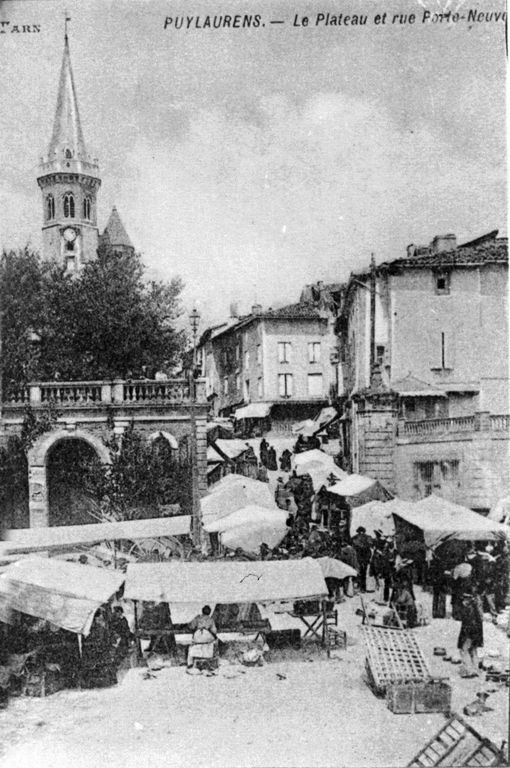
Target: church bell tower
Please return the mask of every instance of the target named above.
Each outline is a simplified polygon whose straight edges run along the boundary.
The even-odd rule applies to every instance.
[[[85,144],[79,115],[77,98],[71,64],[68,37],[66,32],[53,129],[47,157],[41,161],[40,172],[37,181],[42,193],[43,213],[43,255],[46,260],[55,260],[71,273],[76,273],[88,262],[97,258],[98,237],[97,220],[97,192],[101,183],[97,161],[89,156]]]

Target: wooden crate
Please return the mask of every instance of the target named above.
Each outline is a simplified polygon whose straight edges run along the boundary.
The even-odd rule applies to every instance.
[[[451,710],[451,702],[452,690],[450,685],[446,680],[438,679],[431,679],[415,686],[415,713],[422,713],[442,712],[449,715]]]
[[[408,764],[407,768],[434,768],[438,766],[445,768],[454,768],[496,766],[501,766],[506,764],[501,750],[493,743],[482,736],[459,716],[454,714],[438,732]]]
[[[387,706],[394,714],[400,714],[441,712],[449,715],[451,707],[451,686],[443,679],[431,679],[426,681],[397,683],[388,686],[386,697]]]
[[[430,673],[425,659],[414,634],[410,631],[376,627],[369,624],[361,627],[367,649],[367,662],[376,692],[380,695],[384,695],[389,685],[398,683],[426,681],[430,679]]]

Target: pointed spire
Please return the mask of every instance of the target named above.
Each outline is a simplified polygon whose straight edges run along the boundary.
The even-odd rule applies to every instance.
[[[71,64],[68,37],[66,31],[63,57],[58,90],[56,110],[52,135],[48,152],[49,160],[64,157],[75,160],[88,160],[79,114],[76,92]]]
[[[126,252],[134,252],[134,248],[122,222],[116,207],[114,206],[110,215],[108,222],[100,239],[100,244],[103,248],[107,248],[111,251]]]

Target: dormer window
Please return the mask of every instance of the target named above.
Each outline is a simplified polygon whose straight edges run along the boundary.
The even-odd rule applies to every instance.
[[[55,218],[55,202],[54,198],[52,194],[48,194],[46,197],[46,219],[51,220]]]
[[[75,205],[74,196],[70,191],[64,195],[63,199],[64,217],[67,218],[74,218],[75,214]]]
[[[448,295],[450,292],[450,276],[449,272],[445,271],[439,271],[434,273],[435,286],[435,290],[436,294],[441,295]]]
[[[83,201],[83,218],[86,220],[91,220],[91,201],[90,197],[85,197]]]

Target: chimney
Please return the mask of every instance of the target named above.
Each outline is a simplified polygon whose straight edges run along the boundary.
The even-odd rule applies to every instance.
[[[230,318],[233,319],[238,319],[239,317],[238,305],[237,302],[232,302],[230,305]]]
[[[260,315],[262,312],[262,305],[261,305],[257,303],[253,305],[252,306],[252,314],[255,315]]]
[[[414,256],[416,252],[416,246],[413,244],[409,244],[406,249],[407,253],[407,257],[410,258],[414,257]]]
[[[431,248],[433,253],[438,253],[452,251],[456,249],[457,245],[456,239],[456,235],[451,233],[444,235],[438,235],[434,237],[431,244]]]

